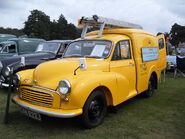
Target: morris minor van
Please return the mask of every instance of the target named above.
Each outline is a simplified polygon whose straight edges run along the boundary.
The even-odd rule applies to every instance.
[[[17,85],[17,95],[13,98],[13,102],[20,106],[26,115],[35,119],[41,120],[41,115],[45,115],[53,117],[66,118],[74,117],[80,115],[82,121],[86,128],[91,128],[96,127],[102,123],[107,111],[107,106],[116,106],[125,101],[141,93],[142,93],[147,97],[151,97],[158,85],[162,70],[166,68],[166,47],[164,41],[164,35],[156,36],[143,30],[132,24],[125,24],[125,22],[116,22],[115,20],[109,19],[93,17],[94,18],[82,18],[80,22],[85,24],[85,28],[82,33],[82,37],[69,44],[63,56],[63,59],[59,59],[43,63],[39,65],[34,69],[18,72],[12,81]],[[86,34],[87,29],[87,25],[95,25],[96,26],[100,25],[100,31],[91,32]]]

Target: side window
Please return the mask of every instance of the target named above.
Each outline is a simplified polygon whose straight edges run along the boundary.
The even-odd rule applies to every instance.
[[[130,49],[129,41],[122,41],[121,40],[120,45],[121,59],[130,59],[131,58]]]
[[[9,53],[16,53],[16,46],[15,45],[12,45],[8,46]]]
[[[164,39],[162,38],[158,40],[159,48],[159,49],[163,49],[164,47]]]
[[[125,41],[121,41],[117,43],[115,50],[113,55],[112,60],[118,60],[127,59],[131,59],[130,47],[129,42],[128,40],[123,40]]]

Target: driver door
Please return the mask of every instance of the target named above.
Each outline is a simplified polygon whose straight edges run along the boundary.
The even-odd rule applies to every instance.
[[[115,72],[116,73],[117,83],[117,87],[118,89],[116,93],[117,101],[116,101],[118,104],[136,95],[137,94],[136,89],[136,73],[135,64],[132,53],[131,45],[130,40],[124,40],[118,42],[114,51],[113,58],[112,56],[112,60],[110,63],[110,68],[111,72]]]

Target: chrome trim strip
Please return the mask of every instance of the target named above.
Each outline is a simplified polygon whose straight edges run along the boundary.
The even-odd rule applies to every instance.
[[[69,114],[60,113],[50,112],[40,109],[29,106],[16,101],[13,99],[12,100],[13,102],[18,105],[25,108],[25,109],[33,111],[38,113],[52,117],[65,118],[69,118],[77,116],[75,113],[67,113]]]
[[[40,89],[46,90],[57,94],[62,98],[62,97],[59,92],[58,92],[54,90],[42,87],[31,85],[27,85],[23,84],[20,86],[27,86]]]
[[[22,98],[19,98],[22,100],[32,104],[41,106],[51,108],[53,106],[51,105],[46,105],[34,102],[29,101]]]
[[[52,96],[52,94],[45,92],[33,89],[27,88],[22,87],[21,89],[24,89],[29,91],[33,91],[38,93],[47,94]]]

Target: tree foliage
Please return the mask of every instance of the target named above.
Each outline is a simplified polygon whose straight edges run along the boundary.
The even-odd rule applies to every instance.
[[[30,36],[35,37],[46,39],[50,39],[50,25],[51,27],[50,17],[45,14],[44,12],[37,10],[33,10],[32,12],[31,10],[31,15],[28,16],[28,20],[25,23],[25,25],[23,30],[28,36],[32,35]]]
[[[19,30],[19,29],[6,28],[0,27],[0,33],[3,34],[12,34],[17,36],[18,37],[24,35],[24,33],[22,29]]]
[[[185,26],[178,25],[176,22],[172,27],[170,32],[171,40],[172,41],[170,41],[172,45],[178,45],[180,41],[181,42],[185,42]]]
[[[70,23],[69,25],[63,14],[60,15],[58,20],[56,22],[55,20],[51,21],[50,22],[50,17],[45,14],[44,12],[36,10],[32,10],[34,11],[31,11],[31,15],[28,16],[28,20],[25,23],[24,30],[23,28],[24,33],[31,37],[33,37],[42,38],[47,40],[60,39],[62,40],[67,39],[74,39],[79,37],[80,36],[79,29],[74,25]]]

